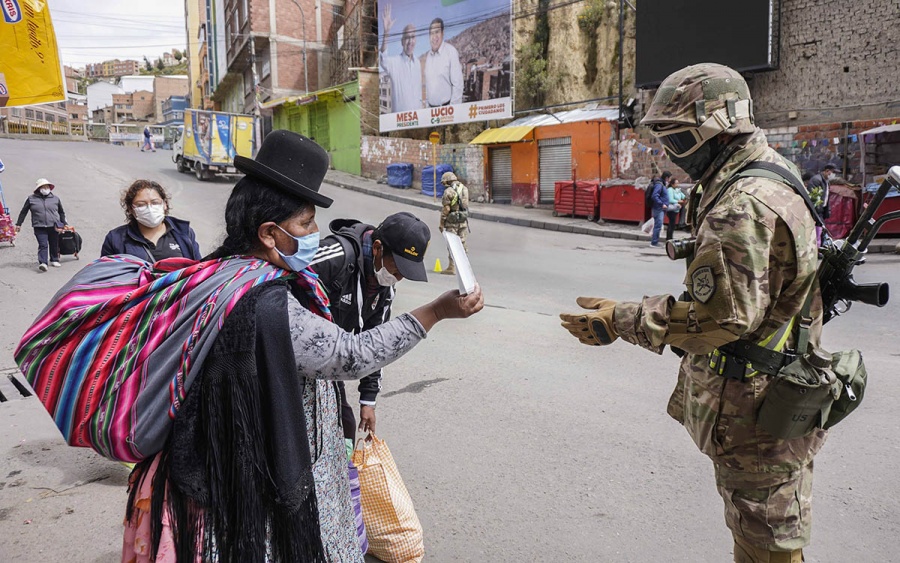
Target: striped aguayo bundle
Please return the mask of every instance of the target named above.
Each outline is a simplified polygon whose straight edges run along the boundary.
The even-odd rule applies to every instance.
[[[201,262],[178,258],[164,260],[153,265],[135,258],[122,255],[102,258],[87,266],[60,290],[23,337],[15,352],[16,362],[70,445],[89,447],[116,461],[137,462],[161,450],[177,412],[226,318],[241,297],[254,286],[294,274],[253,257],[237,257]],[[323,294],[314,273],[303,272],[297,282],[327,311],[327,302],[316,298]]]

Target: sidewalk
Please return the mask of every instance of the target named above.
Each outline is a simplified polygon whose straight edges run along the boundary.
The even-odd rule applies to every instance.
[[[562,217],[554,217],[550,208],[527,208],[509,205],[470,202],[469,218],[540,229],[628,240],[650,242],[650,235],[641,232],[639,226],[633,223],[620,223],[590,222],[583,218]],[[413,189],[398,189],[372,180],[336,170],[329,170],[324,181],[331,185],[409,205],[435,210],[440,210],[440,202]],[[879,238],[872,242],[867,250],[871,254],[897,252],[900,239],[892,238]]]
[[[510,224],[540,229],[638,241],[650,242],[650,236],[641,232],[638,225],[631,223],[600,223],[590,222],[585,219],[562,216],[553,217],[551,208],[527,208],[510,205],[470,202],[469,217],[480,220]],[[334,170],[329,170],[324,181],[335,186],[402,203],[437,211],[441,208],[440,201],[422,194],[419,190],[396,188],[365,178]]]

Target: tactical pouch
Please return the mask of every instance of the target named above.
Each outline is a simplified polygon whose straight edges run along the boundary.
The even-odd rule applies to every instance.
[[[447,217],[447,221],[454,223],[462,223],[467,221],[468,216],[467,211],[456,211],[454,212],[450,212]]]
[[[785,439],[800,437],[808,434],[816,428],[821,428],[834,400],[833,389],[835,378],[828,370],[821,370],[811,365],[806,357],[801,357],[780,370],[774,381],[770,385],[757,416],[757,424],[774,437]]]
[[[858,407],[863,398],[867,379],[867,373],[861,354],[857,349],[832,353],[830,369],[817,368],[810,364],[807,356],[798,359],[782,369],[772,383],[760,408],[757,419],[759,426],[777,438],[789,439],[805,435],[817,428],[829,429],[845,418]]]
[[[861,352],[857,350],[836,352],[832,356],[832,369],[838,379],[833,388],[835,399],[827,414],[823,428],[829,429],[841,421],[857,408],[862,401],[867,381],[867,371],[864,364]]]

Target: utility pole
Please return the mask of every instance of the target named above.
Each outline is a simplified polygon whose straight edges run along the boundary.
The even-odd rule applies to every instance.
[[[622,105],[623,103],[624,57],[624,0],[619,0],[619,4],[618,8],[619,14],[619,38],[618,61],[618,116],[616,128],[616,149],[615,153],[616,161],[616,177],[619,177],[620,172],[619,167],[619,146],[621,142],[621,137],[620,130],[623,117]]]
[[[262,140],[261,129],[262,128],[259,98],[259,81],[257,69],[257,65],[255,47],[255,39],[252,35],[249,39],[250,53],[250,61],[253,84],[254,104],[254,153],[258,150],[261,145]]]
[[[305,91],[308,95],[309,91],[307,65],[307,38],[305,24],[305,16],[301,6],[297,0],[291,0],[300,11],[303,37],[303,59],[304,77]]]

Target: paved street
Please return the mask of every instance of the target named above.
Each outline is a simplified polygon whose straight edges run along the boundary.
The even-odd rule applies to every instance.
[[[732,541],[722,519],[722,502],[715,491],[711,463],[696,450],[686,432],[664,412],[677,367],[675,354],[654,355],[621,342],[602,350],[581,346],[560,327],[556,313],[574,309],[576,295],[593,295],[624,299],[679,291],[684,267],[640,242],[472,220],[469,240],[471,261],[485,294],[486,310],[470,320],[440,322],[426,341],[386,371],[378,408],[379,434],[390,445],[425,529],[426,561],[505,561],[730,562]],[[38,274],[35,240],[27,221],[14,248],[0,243],[0,370],[13,370],[13,350],[23,332],[58,288],[84,263],[98,256],[104,233],[123,222],[118,193],[136,178],[148,178],[164,184],[173,195],[172,215],[190,220],[205,254],[223,237],[222,215],[232,181],[200,182],[176,171],[168,150],[151,153],[99,144],[0,140],[0,155],[7,167],[0,180],[14,219],[37,177],[48,177],[85,242],[80,262],[66,257],[61,268]],[[899,561],[900,503],[897,487],[900,376],[898,372],[900,297],[881,310],[859,305],[827,327],[824,345],[828,349],[862,348],[871,377],[863,407],[834,431],[816,461],[813,540],[806,561]],[[127,470],[86,450],[67,447],[38,401],[15,397],[0,404],[0,561],[116,562],[120,550]],[[408,210],[427,220],[434,237],[425,262],[446,261],[446,248],[438,234],[438,213],[325,184],[321,190],[336,201],[332,208],[319,211],[318,222],[324,233],[331,218],[354,217],[376,223],[393,211]],[[429,284],[401,282],[394,313],[409,310],[456,285],[451,276],[431,275]],[[900,255],[878,254],[857,270],[857,282],[888,281],[900,292]]]

